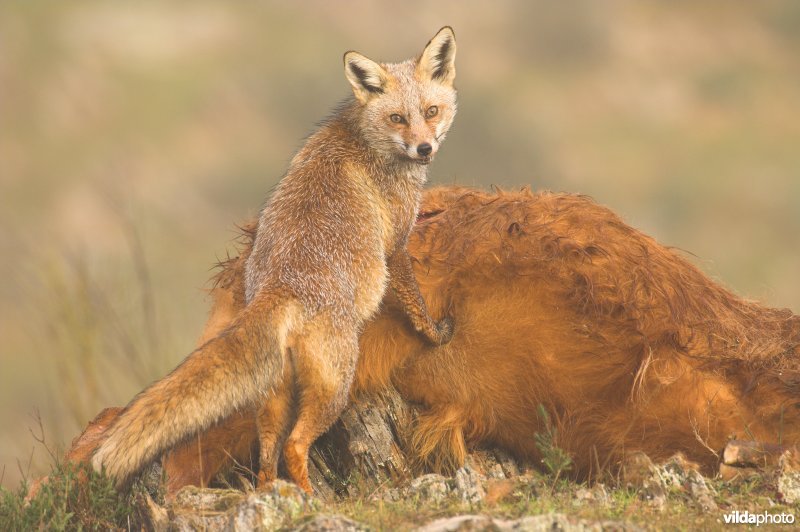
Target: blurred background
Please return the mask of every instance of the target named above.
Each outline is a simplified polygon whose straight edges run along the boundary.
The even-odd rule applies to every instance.
[[[459,116],[431,171],[433,182],[559,190],[588,194],[661,242],[690,252],[692,261],[736,292],[769,305],[800,310],[800,2],[627,1],[363,2],[2,2],[0,12],[0,479],[8,488],[48,470],[51,451],[63,448],[102,407],[124,404],[147,383],[164,374],[191,350],[208,311],[204,292],[213,264],[230,250],[236,223],[254,215],[303,139],[339,100],[350,94],[341,65],[342,52],[354,48],[377,60],[392,61],[415,56],[441,25],[453,25],[458,41]]]

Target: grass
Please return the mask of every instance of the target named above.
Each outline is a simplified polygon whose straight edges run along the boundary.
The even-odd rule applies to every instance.
[[[51,461],[51,470],[46,480],[38,479],[31,480],[29,474],[23,473],[23,479],[15,491],[0,486],[0,530],[95,530],[130,529],[137,526],[139,519],[135,504],[136,499],[143,489],[142,483],[135,483],[131,490],[123,493],[116,490],[112,481],[103,474],[95,472],[88,463],[76,464],[62,461],[58,452],[51,449],[46,439],[41,419],[37,414],[32,418],[38,430],[31,430],[31,434],[37,444],[45,450]]]
[[[558,434],[556,426],[553,424],[548,413],[544,405],[538,404],[538,413],[543,425],[542,431],[534,434],[535,444],[542,456],[541,462],[547,470],[554,478],[556,482],[562,473],[567,472],[572,468],[572,459],[567,452],[560,448],[557,444]]]
[[[679,493],[669,494],[665,506],[658,507],[643,499],[637,490],[623,487],[603,489],[567,480],[557,481],[551,491],[552,476],[535,473],[532,481],[516,489],[496,504],[468,505],[452,499],[437,503],[427,502],[423,504],[414,499],[391,502],[345,501],[323,508],[323,513],[339,513],[379,530],[408,529],[439,518],[467,514],[487,514],[504,519],[517,519],[527,516],[562,512],[571,518],[595,521],[626,521],[648,529],[696,529],[715,530],[724,528],[723,515],[733,510],[756,512],[791,513],[800,519],[800,505],[788,506],[777,504],[770,498],[769,487],[762,482],[732,484],[717,480],[707,481],[717,492],[716,501],[720,508],[718,512],[708,512],[696,505],[686,496]],[[606,492],[607,497],[588,499],[579,494]]]
[[[137,525],[133,494],[121,494],[115,490],[112,482],[106,477],[93,471],[88,464],[79,465],[56,463],[49,477],[49,481],[42,484],[37,494],[29,500],[25,500],[29,487],[28,482],[23,482],[15,492],[0,487],[0,529],[12,531],[21,530],[94,530],[127,529]]]

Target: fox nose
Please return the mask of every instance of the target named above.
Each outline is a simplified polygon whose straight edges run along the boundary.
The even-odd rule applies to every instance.
[[[417,152],[419,155],[424,157],[430,155],[432,151],[432,146],[428,143],[421,143],[417,148]]]

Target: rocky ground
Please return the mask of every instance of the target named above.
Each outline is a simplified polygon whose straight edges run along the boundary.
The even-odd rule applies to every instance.
[[[557,445],[557,432],[545,417],[543,431],[534,435],[543,459],[539,464],[521,464],[499,450],[475,450],[453,475],[419,474],[402,449],[404,433],[415,411],[395,393],[388,392],[350,405],[332,428],[315,443],[308,462],[315,495],[311,497],[289,482],[277,481],[266,489],[253,488],[253,467],[240,464],[214,480],[211,488],[186,487],[167,497],[161,466],[156,462],[134,485],[129,495],[116,492],[110,480],[92,471],[85,460],[117,408],[104,410],[81,434],[47,479],[23,486],[16,494],[0,489],[0,530],[55,529],[244,530],[292,530],[315,531],[378,530],[453,531],[480,530],[601,530],[726,529],[726,517],[755,527],[757,519],[771,519],[790,529],[800,514],[800,450],[746,441],[730,441],[722,453],[720,471],[710,478],[680,454],[656,465],[642,452],[629,453],[621,467],[609,468],[591,482],[576,482],[571,475],[571,458]]]
[[[361,497],[334,498],[330,500],[308,496],[291,483],[279,481],[266,490],[253,490],[244,479],[238,479],[246,489],[218,489],[183,488],[171,502],[159,504],[143,491],[137,498],[137,511],[146,527],[156,530],[296,530],[309,531],[412,530],[428,532],[479,530],[613,530],[678,529],[714,529],[726,527],[724,515],[737,511],[742,515],[759,514],[800,517],[800,475],[796,457],[786,454],[775,465],[759,472],[745,467],[730,466],[725,474],[712,479],[703,476],[678,454],[663,464],[654,464],[643,454],[631,455],[620,474],[604,483],[584,484],[559,479],[522,467],[504,454],[492,451],[472,454],[466,465],[448,477],[436,474],[426,474],[407,481],[390,482]]]

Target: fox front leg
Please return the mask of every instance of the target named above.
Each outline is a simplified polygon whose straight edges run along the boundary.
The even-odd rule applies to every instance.
[[[434,345],[441,345],[449,342],[452,338],[454,325],[452,318],[446,317],[438,322],[434,321],[430,315],[425,302],[422,296],[412,268],[411,259],[407,251],[403,248],[395,252],[388,261],[390,284],[415,330],[424,336]]]

